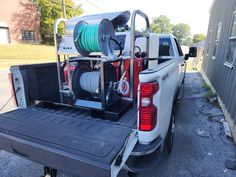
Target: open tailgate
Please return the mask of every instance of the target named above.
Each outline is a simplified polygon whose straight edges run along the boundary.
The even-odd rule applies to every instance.
[[[86,110],[71,110],[67,111],[61,110],[56,110],[33,108],[28,108],[26,109],[20,109],[6,113],[0,115],[0,148],[9,152],[23,157],[46,166],[74,174],[87,177],[103,177],[116,176],[124,164],[134,147],[137,141],[136,132],[129,127],[122,126],[113,122],[107,122],[91,118]]]

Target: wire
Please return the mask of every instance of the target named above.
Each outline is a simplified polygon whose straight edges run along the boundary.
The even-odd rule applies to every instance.
[[[18,87],[14,94],[11,95],[11,96],[1,108],[0,111],[1,112],[11,100],[16,94],[20,89],[19,87]]]
[[[127,95],[129,92],[129,83],[124,79],[123,79],[119,81],[118,84],[118,93],[121,93],[123,95]]]
[[[89,4],[93,6],[102,12],[104,11],[99,7],[93,3],[88,0],[86,0]]]
[[[113,83],[113,90],[119,92],[117,93],[121,93],[123,95],[127,95],[129,92],[129,83],[127,82],[125,77],[124,77],[126,73],[126,71],[125,71],[120,80],[120,81]]]

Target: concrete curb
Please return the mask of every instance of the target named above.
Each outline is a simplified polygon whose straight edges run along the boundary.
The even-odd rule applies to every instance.
[[[220,97],[217,94],[218,101],[221,108],[224,114],[225,118],[225,119],[229,124],[232,135],[235,143],[236,143],[236,124],[231,116],[228,111]],[[217,93],[210,81],[203,70],[200,71],[200,72],[202,76],[205,81],[210,87],[212,91]]]

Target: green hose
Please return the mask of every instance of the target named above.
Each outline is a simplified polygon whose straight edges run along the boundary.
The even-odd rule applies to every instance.
[[[98,33],[99,25],[92,25],[82,24],[84,25],[80,26],[77,32],[77,38],[76,36],[75,42],[84,50],[88,52],[100,52],[101,50],[99,46]]]

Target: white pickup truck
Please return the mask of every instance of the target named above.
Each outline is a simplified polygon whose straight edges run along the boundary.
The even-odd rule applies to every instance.
[[[159,41],[159,57],[154,59],[148,59],[148,69],[143,70],[139,75],[138,97],[133,107],[125,112],[118,121],[111,121],[100,118],[90,114],[89,110],[76,108],[72,106],[67,106],[63,104],[52,104],[52,102],[57,100],[59,95],[58,86],[57,63],[15,66],[11,66],[12,83],[15,99],[19,109],[14,110],[0,115],[0,148],[14,154],[44,165],[44,176],[48,175],[52,177],[56,177],[58,169],[59,170],[84,177],[116,177],[119,173],[121,169],[127,169],[130,176],[140,171],[151,167],[156,163],[163,152],[170,153],[173,145],[173,141],[175,124],[175,103],[180,93],[184,81],[186,65],[186,60],[190,57],[195,57],[195,52],[193,48],[189,54],[184,56],[178,42],[174,36],[170,35],[158,35]],[[42,106],[38,100],[51,100]],[[136,13],[146,17],[141,11],[134,11]]]

